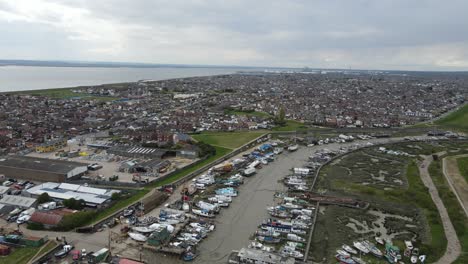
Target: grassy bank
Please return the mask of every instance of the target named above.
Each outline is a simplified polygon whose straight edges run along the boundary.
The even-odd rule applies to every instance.
[[[455,229],[458,237],[460,241],[462,249],[462,253],[455,263],[468,263],[468,220],[465,215],[455,195],[451,190],[449,185],[442,173],[442,166],[441,161],[433,161],[429,167],[429,171],[430,175],[447,210],[450,218]]]
[[[441,119],[438,120],[434,123],[439,127],[464,132],[468,132],[468,104],[465,104],[463,107]]]
[[[191,136],[198,141],[201,141],[208,144],[224,148],[233,149],[237,148],[247,143],[264,134],[264,132],[254,131],[250,132],[250,131],[244,132],[206,132],[199,134],[195,134]]]
[[[464,177],[466,182],[468,183],[468,157],[464,157],[462,158],[458,158],[457,161],[458,167],[460,172],[463,176]]]
[[[307,129],[306,125],[300,122],[292,120],[287,120],[286,123],[286,125],[282,126],[278,126],[273,128],[272,131],[284,132],[289,131],[306,131]]]

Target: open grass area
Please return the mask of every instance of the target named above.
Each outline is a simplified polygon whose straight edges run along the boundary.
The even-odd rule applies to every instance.
[[[468,104],[465,104],[465,105],[456,111],[443,118],[436,121],[435,123],[438,127],[442,128],[451,129],[462,132],[468,132]]]
[[[300,122],[292,120],[287,120],[285,126],[278,126],[273,128],[272,131],[284,132],[287,131],[303,131],[307,130],[307,129],[306,125]]]
[[[5,264],[27,264],[36,253],[38,249],[39,248],[31,247],[26,247],[22,248],[15,248],[11,254],[5,257],[0,257],[0,263]]]
[[[191,136],[198,141],[202,141],[203,142],[214,146],[218,146],[223,148],[234,149],[239,147],[247,143],[264,134],[264,132],[252,131],[252,132],[249,131],[245,132],[206,132],[199,134],[195,134]]]
[[[430,175],[447,210],[449,216],[456,231],[458,237],[460,241],[462,249],[462,253],[455,263],[468,263],[468,220],[465,215],[463,210],[460,205],[455,195],[451,190],[449,185],[442,173],[442,166],[441,161],[433,161],[429,167],[429,171]]]
[[[464,177],[466,182],[468,183],[468,157],[457,158],[458,169],[459,167],[460,172],[463,176]]]

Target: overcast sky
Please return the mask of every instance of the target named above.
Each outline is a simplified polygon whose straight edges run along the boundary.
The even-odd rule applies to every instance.
[[[264,0],[53,0],[0,0],[0,59],[71,60],[226,65],[345,68],[421,70],[468,70],[468,0],[322,0],[290,0],[284,1]]]

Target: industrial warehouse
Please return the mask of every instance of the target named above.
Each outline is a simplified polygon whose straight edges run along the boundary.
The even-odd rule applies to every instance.
[[[88,169],[87,164],[60,160],[55,160],[42,158],[19,156],[8,156],[0,158],[0,170],[7,178],[11,178],[27,180],[40,181],[63,182],[68,179],[77,178],[86,173]]]
[[[73,198],[77,200],[84,200],[87,206],[94,207],[99,207],[104,204],[111,199],[113,193],[120,193],[120,190],[111,190],[105,189],[95,188],[73,184],[63,183],[59,183],[48,182],[35,186],[26,191],[32,196],[37,197],[43,193],[47,193],[52,198],[58,200],[64,200]]]

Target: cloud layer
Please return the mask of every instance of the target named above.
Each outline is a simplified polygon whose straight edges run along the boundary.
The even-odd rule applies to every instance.
[[[22,59],[108,61],[226,65],[305,67],[429,70],[468,70],[468,1],[458,0],[439,1],[425,0],[418,1],[396,0],[325,0],[321,1],[303,0],[272,1],[260,0],[253,1],[241,0],[218,1],[213,0],[62,0],[0,0],[0,59]]]

